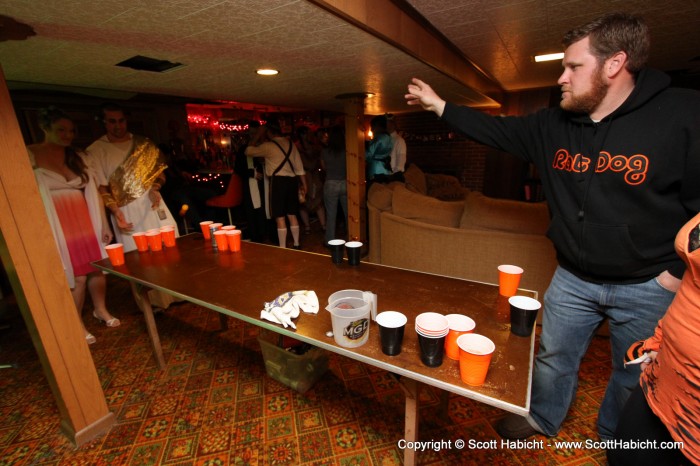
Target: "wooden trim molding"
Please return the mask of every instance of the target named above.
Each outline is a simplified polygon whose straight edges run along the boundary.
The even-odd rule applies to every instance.
[[[3,162],[0,166],[0,253],[20,308],[59,408],[62,430],[76,445],[80,445],[107,431],[116,420],[109,410],[68,284],[36,183],[12,104],[3,73],[0,68],[0,152],[3,156]]]

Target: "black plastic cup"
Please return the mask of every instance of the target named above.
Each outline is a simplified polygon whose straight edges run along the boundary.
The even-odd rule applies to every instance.
[[[345,247],[347,251],[349,265],[354,266],[358,266],[360,263],[360,259],[361,253],[362,243],[358,241],[353,241],[345,243]]]
[[[438,367],[442,364],[444,351],[445,336],[434,338],[425,336],[418,332],[417,333],[421,352],[420,357],[423,364],[429,367]]]
[[[509,297],[510,311],[511,332],[518,336],[529,337],[532,333],[539,309],[541,305],[537,300],[521,296]]]
[[[345,245],[345,241],[341,239],[334,239],[327,242],[331,252],[332,263],[336,264],[342,264],[343,262]]]
[[[385,311],[376,316],[376,321],[379,327],[381,344],[383,353],[390,356],[394,356],[400,354],[401,350],[405,327],[407,320],[404,314],[394,311]]]

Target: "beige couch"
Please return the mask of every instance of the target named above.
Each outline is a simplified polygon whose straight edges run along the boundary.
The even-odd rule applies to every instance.
[[[490,283],[498,283],[497,267],[501,264],[516,264],[525,270],[520,287],[536,291],[541,301],[557,265],[554,248],[545,233],[549,223],[549,213],[545,203],[530,203],[489,198],[480,193],[461,188],[455,177],[425,174],[412,165],[406,172],[406,183],[373,184],[368,192],[369,261],[393,266]]]

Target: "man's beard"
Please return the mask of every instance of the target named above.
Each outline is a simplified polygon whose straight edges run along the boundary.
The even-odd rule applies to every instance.
[[[561,100],[560,105],[562,109],[576,113],[587,114],[591,114],[598,106],[602,101],[606,95],[609,87],[603,78],[602,73],[602,68],[600,65],[593,74],[592,79],[591,88],[586,94],[576,95],[572,92],[568,101]]]

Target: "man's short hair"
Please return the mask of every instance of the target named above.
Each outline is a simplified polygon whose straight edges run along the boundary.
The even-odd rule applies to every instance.
[[[99,119],[103,121],[106,116],[106,112],[122,112],[125,116],[126,113],[121,105],[114,102],[105,102],[100,106],[100,110]]]
[[[600,65],[608,58],[620,51],[624,51],[628,57],[626,68],[630,73],[636,74],[645,66],[648,58],[650,46],[650,36],[648,27],[641,17],[627,13],[615,12],[599,17],[584,25],[567,32],[564,36],[562,41],[565,48],[589,36],[591,52],[597,59]]]

